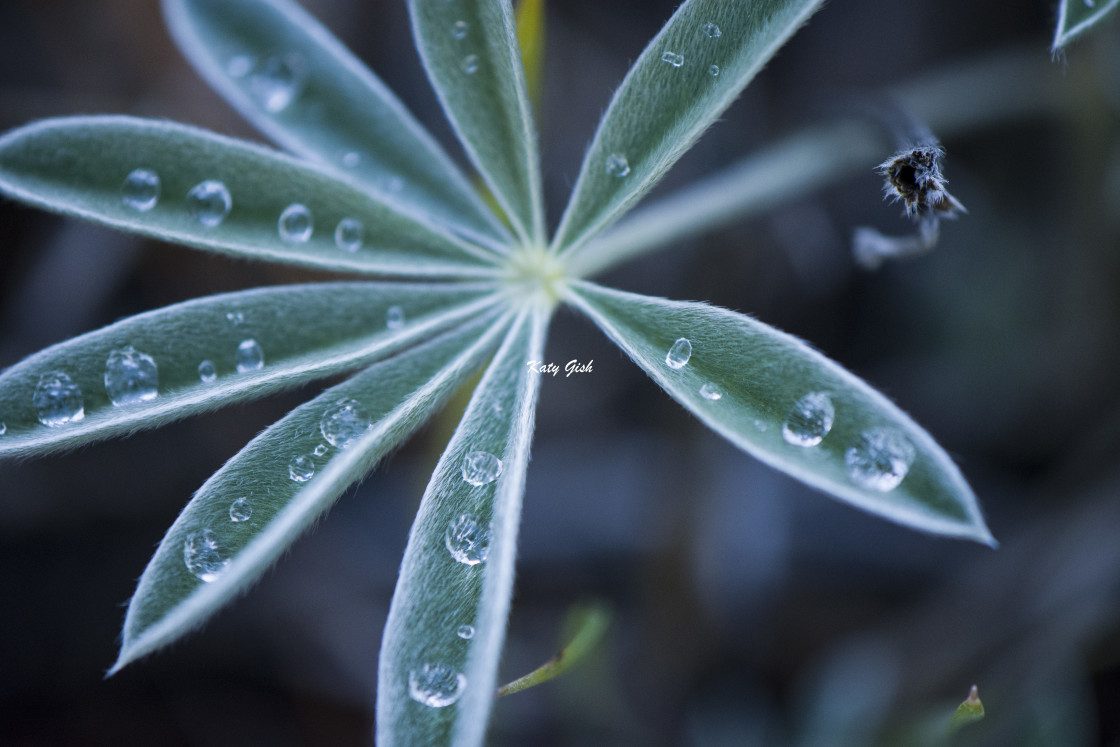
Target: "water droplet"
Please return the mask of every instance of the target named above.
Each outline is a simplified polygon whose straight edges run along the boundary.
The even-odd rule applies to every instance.
[[[325,444],[319,443],[313,451],[314,456],[320,457],[325,455],[328,449],[328,448]]]
[[[226,315],[227,320],[235,326],[240,326],[244,321],[244,314],[240,311],[235,311],[233,312],[227,312]]]
[[[461,61],[460,66],[463,72],[467,74],[473,74],[478,70],[479,64],[479,59],[477,55],[473,54],[467,56]]]
[[[406,323],[406,316],[402,307],[394,305],[390,307],[386,310],[386,325],[388,329],[394,330],[403,328]]]
[[[300,483],[306,482],[314,476],[316,469],[313,459],[309,456],[305,455],[297,455],[291,459],[288,466],[290,479],[295,482]]]
[[[662,61],[669,64],[674,68],[678,68],[682,66],[684,61],[684,56],[670,51],[665,51],[661,57]]]
[[[260,64],[248,79],[247,87],[250,94],[266,111],[275,114],[287,108],[301,93],[307,77],[306,65],[302,56],[296,53],[281,55],[275,55],[268,58]]]
[[[620,178],[627,176],[631,171],[630,166],[626,157],[619,154],[613,154],[607,157],[605,164],[605,170],[608,175]]]
[[[222,549],[216,534],[211,529],[205,529],[188,534],[183,544],[183,559],[188,571],[204,582],[209,583],[217,579],[221,573],[230,564],[230,559]]]
[[[235,359],[236,369],[239,373],[243,373],[261,369],[264,364],[264,360],[263,351],[259,344],[253,339],[246,339],[239,344],[237,350]]]
[[[323,414],[320,421],[320,429],[324,438],[333,446],[340,449],[345,449],[367,432],[370,428],[371,418],[368,412],[360,403],[353,399],[342,399],[338,401]]]
[[[227,62],[226,71],[229,76],[233,78],[241,78],[248,74],[252,69],[253,65],[253,59],[251,56],[242,54],[231,57]]]
[[[346,168],[355,168],[361,163],[361,154],[357,152],[351,151],[343,154],[341,161]]]
[[[692,354],[692,347],[689,340],[683,337],[677,339],[670,348],[666,355],[665,364],[672,369],[682,369],[689,361]]]
[[[293,243],[306,243],[310,238],[313,231],[313,220],[310,210],[304,205],[296,203],[288,206],[282,213],[278,221],[278,232],[281,239],[286,242]]]
[[[463,514],[453,521],[449,522],[445,535],[445,545],[454,559],[458,562],[466,565],[473,566],[485,561],[488,555],[491,537],[489,526],[483,524],[477,516],[470,514]]]
[[[121,349],[112,351],[107,359],[104,380],[105,389],[114,406],[124,406],[155,399],[158,395],[158,366],[152,357],[136,350],[131,345]]]
[[[713,77],[718,77],[720,73],[720,69],[718,65],[712,64],[709,69],[709,74]]]
[[[472,451],[466,455],[461,468],[463,479],[472,485],[479,486],[485,485],[494,481],[501,475],[503,466],[501,460],[492,454],[484,451]]]
[[[36,409],[39,421],[46,426],[55,427],[82,420],[84,416],[84,400],[79,386],[65,373],[58,371],[41,374],[33,396],[33,404]]]
[[[859,486],[869,489],[885,492],[892,490],[900,484],[908,472],[916,455],[915,449],[902,432],[890,427],[876,427],[863,432],[857,444],[846,451],[845,461],[850,479]]]
[[[459,626],[456,631],[457,636],[465,640],[473,638],[475,631],[473,626],[464,624]]]
[[[455,22],[451,28],[451,34],[455,39],[460,40],[464,39],[467,35],[469,28],[469,26],[467,22],[461,20],[456,22]]]
[[[157,204],[160,194],[161,184],[158,175],[154,172],[146,169],[138,168],[129,173],[122,184],[122,200],[124,204],[138,211],[143,212],[149,211]]]
[[[253,509],[251,504],[248,498],[243,496],[238,498],[231,503],[229,510],[229,517],[231,522],[238,523],[247,521],[251,518]]]
[[[340,249],[347,252],[355,252],[362,247],[364,239],[364,226],[360,221],[348,218],[344,218],[337,225],[334,235],[336,246]]]
[[[230,192],[222,182],[214,180],[206,180],[193,187],[187,194],[187,206],[190,213],[198,222],[207,227],[216,227],[224,220],[231,210],[232,202]]]
[[[717,401],[721,399],[723,395],[722,391],[714,384],[710,382],[707,382],[700,387],[699,392],[702,397],[711,401]]]
[[[835,416],[835,410],[829,395],[823,392],[811,392],[798,399],[789,412],[782,428],[783,438],[792,445],[803,447],[812,447],[818,445],[831,430]]]
[[[7,430],[7,426],[5,422],[1,421],[0,422],[0,436],[2,436],[6,434]]]
[[[1084,3],[1087,7],[1092,8],[1095,6],[1095,0],[1084,0]]]
[[[710,38],[719,38],[722,32],[716,24],[712,23],[707,23],[702,28],[704,34]]]
[[[427,663],[409,672],[409,694],[412,699],[426,706],[440,708],[454,704],[461,696],[467,683],[466,677],[449,666],[444,664]]]

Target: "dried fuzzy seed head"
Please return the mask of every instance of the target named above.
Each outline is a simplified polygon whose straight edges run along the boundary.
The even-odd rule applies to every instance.
[[[931,212],[943,217],[951,218],[965,211],[962,204],[945,189],[946,181],[941,172],[941,162],[944,156],[944,150],[938,145],[924,145],[898,152],[877,167],[878,173],[885,177],[884,192],[890,199],[903,201],[907,215],[914,219]]]

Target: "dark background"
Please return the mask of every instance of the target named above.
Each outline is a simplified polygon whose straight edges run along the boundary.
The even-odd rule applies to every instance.
[[[990,744],[1120,744],[1120,394],[1117,382],[1120,268],[1120,23],[1115,18],[1057,62],[1048,62],[1056,1],[851,0],[831,3],[785,48],[659,189],[662,195],[809,124],[829,121],[864,94],[1012,50],[1025,54],[1019,90],[1054,81],[1067,93],[1060,104],[998,122],[984,116],[987,95],[951,99],[962,122],[944,136],[951,189],[971,213],[944,228],[941,245],[928,257],[864,274],[849,259],[848,236],[859,224],[901,234],[898,209],[882,203],[874,164],[766,214],[640,259],[602,278],[619,288],[734,307],[802,337],[890,395],[953,454],[980,497],[1001,549],[923,536],[836,503],[739,453],[680,409],[588,323],[563,310],[555,323],[548,360],[594,360],[593,374],[545,380],[528,482],[517,583],[502,677],[517,677],[551,656],[565,612],[573,602],[598,597],[614,610],[614,625],[599,655],[565,678],[497,703],[490,733],[493,744],[574,745],[619,744],[913,744],[938,731],[975,682],[990,714],[960,741]],[[369,740],[380,636],[412,513],[452,423],[438,420],[333,509],[259,584],[195,635],[105,681],[127,598],[156,544],[195,488],[253,435],[318,390],[314,387],[57,456],[0,467],[0,742],[6,744],[359,745]],[[114,112],[173,119],[259,139],[186,65],[163,30],[157,4],[122,0],[6,0],[0,7],[0,131],[46,116]],[[55,342],[135,313],[210,293],[321,277],[303,271],[218,258],[57,218],[4,200],[0,207],[0,368]],[[661,0],[567,0],[551,3],[542,142],[551,220],[559,214],[598,116],[629,65],[674,8]],[[306,6],[377,72],[460,159],[415,56],[402,1],[306,0]]]

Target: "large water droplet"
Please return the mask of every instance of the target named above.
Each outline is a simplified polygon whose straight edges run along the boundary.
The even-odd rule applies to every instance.
[[[609,175],[617,178],[621,178],[629,175],[631,169],[626,157],[620,154],[610,154],[605,161],[605,172]]]
[[[707,382],[700,387],[699,392],[703,398],[712,401],[717,401],[722,398],[723,394],[719,387],[710,382]]]
[[[310,238],[313,231],[313,220],[310,210],[304,205],[298,203],[290,205],[282,212],[277,224],[279,236],[283,241],[291,243],[306,243]]]
[[[491,535],[489,526],[484,524],[477,516],[470,514],[463,514],[448,524],[445,534],[445,544],[451,555],[457,562],[471,566],[476,565],[486,560],[489,550]]]
[[[344,218],[337,225],[334,235],[336,246],[340,249],[347,252],[355,252],[362,247],[364,239],[364,226],[360,221],[348,218]]]
[[[306,80],[307,67],[301,54],[295,53],[275,55],[264,60],[248,79],[248,90],[251,96],[267,111],[274,114],[283,111],[300,95]]]
[[[667,51],[662,54],[661,59],[664,62],[670,64],[673,68],[678,68],[682,66],[684,61],[684,56],[680,54],[669,51]]]
[[[719,38],[722,32],[716,24],[712,23],[707,23],[702,28],[703,33],[710,38]]]
[[[161,184],[158,175],[151,170],[139,168],[129,173],[122,184],[122,200],[124,204],[138,211],[143,212],[149,211],[157,204],[160,194]]]
[[[345,449],[367,432],[370,428],[371,418],[368,412],[360,403],[353,399],[340,399],[322,415],[320,422],[320,429],[324,438],[333,446],[340,449]]]
[[[215,364],[209,360],[203,360],[198,367],[198,372],[200,379],[203,383],[210,383],[216,380],[217,374]]]
[[[58,371],[41,374],[33,396],[33,404],[36,409],[39,421],[46,426],[55,427],[82,420],[84,416],[84,400],[79,386],[65,373]]]
[[[829,395],[823,392],[811,392],[798,399],[789,412],[782,429],[783,438],[792,445],[803,447],[817,446],[831,430],[835,416],[835,410]]]
[[[908,472],[916,455],[915,448],[901,431],[888,427],[876,427],[863,432],[855,446],[849,448],[844,456],[850,479],[859,486],[869,489],[885,492],[892,490],[900,484]]]
[[[460,64],[460,67],[463,72],[467,74],[473,74],[478,71],[479,63],[479,57],[475,54],[471,54],[465,57],[464,57]]]
[[[247,521],[251,518],[253,509],[248,497],[238,497],[229,507],[229,517],[231,522],[238,523]]]
[[[187,206],[190,213],[201,225],[208,227],[214,227],[219,225],[231,211],[232,203],[230,192],[222,182],[215,180],[206,180],[193,187],[187,194]]]
[[[462,639],[467,640],[473,638],[475,631],[474,627],[470,625],[465,624],[459,626],[456,631],[457,636]]]
[[[188,534],[183,544],[183,559],[188,571],[204,582],[209,583],[217,579],[221,573],[230,564],[230,559],[220,545],[217,535],[210,528]]]
[[[113,406],[124,406],[155,399],[158,395],[158,366],[152,357],[136,350],[131,345],[121,349],[112,351],[107,359],[104,377],[104,386]]]
[[[402,307],[394,305],[390,307],[386,310],[386,328],[393,330],[400,329],[404,327],[406,323],[406,316]]]
[[[261,369],[264,364],[264,357],[262,347],[253,339],[247,339],[239,343],[235,358],[236,369],[239,373],[243,373]]]
[[[290,479],[295,482],[300,483],[306,482],[314,476],[316,469],[314,461],[310,456],[304,455],[297,455],[291,459],[288,466]]]
[[[466,22],[461,20],[454,23],[451,28],[451,34],[455,39],[460,40],[464,39],[467,35],[469,28],[469,24]]]
[[[466,455],[461,468],[463,479],[472,485],[479,486],[485,485],[494,481],[501,475],[503,466],[501,460],[493,454],[483,451],[472,451]]]
[[[461,696],[467,683],[466,677],[448,665],[435,663],[425,663],[420,667],[409,672],[408,680],[410,698],[424,705],[435,708],[441,708],[454,704]]]
[[[690,341],[686,338],[677,338],[666,354],[665,363],[670,369],[682,369],[689,361],[692,354],[692,347]]]

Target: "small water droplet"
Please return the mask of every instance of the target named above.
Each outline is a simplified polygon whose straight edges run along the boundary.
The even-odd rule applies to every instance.
[[[5,422],[1,421],[0,422],[0,436],[2,436],[6,434],[7,430],[7,426]]]
[[[402,307],[394,305],[390,307],[386,310],[386,328],[393,330],[400,329],[404,327],[406,323],[406,316]]]
[[[320,422],[320,429],[323,436],[332,446],[341,449],[345,449],[369,430],[371,422],[371,418],[368,412],[360,403],[353,399],[340,399],[322,415]]]
[[[271,56],[259,64],[248,79],[247,85],[249,93],[266,111],[275,114],[287,108],[301,93],[307,77],[307,66],[302,56],[298,52]]]
[[[237,350],[235,358],[236,369],[239,373],[243,373],[261,369],[264,364],[264,357],[262,347],[253,339],[246,339],[239,344]]]
[[[341,161],[344,167],[349,168],[356,168],[361,163],[361,154],[355,151],[351,151],[343,154]]]
[[[709,69],[709,74],[713,77],[718,77],[720,73],[720,69],[718,65],[712,64]]]
[[[347,252],[355,252],[360,249],[364,241],[364,226],[360,221],[348,218],[344,218],[338,223],[334,233],[335,243],[338,248]]]
[[[463,58],[460,64],[460,67],[463,72],[467,74],[473,74],[478,71],[479,63],[479,59],[476,54],[472,54]]]
[[[467,683],[466,677],[448,665],[442,664],[425,663],[420,667],[409,672],[409,694],[412,699],[426,706],[440,708],[454,704],[461,696]]]
[[[161,183],[157,174],[151,170],[139,168],[129,173],[122,184],[122,200],[125,205],[141,212],[146,212],[154,208],[160,195]]]
[[[465,640],[473,638],[475,631],[473,626],[464,624],[459,626],[456,631],[457,636]]]
[[[187,197],[187,206],[190,213],[198,222],[207,227],[216,227],[226,218],[232,208],[232,201],[230,193],[226,186],[221,182],[216,180],[207,180],[198,184],[189,191]]]
[[[247,521],[251,518],[253,509],[248,497],[242,497],[238,498],[231,503],[229,510],[229,517],[231,522],[238,523]]]
[[[313,459],[309,456],[305,455],[297,455],[291,459],[288,466],[290,479],[295,482],[300,483],[306,482],[314,476],[316,469]]]
[[[460,40],[464,39],[467,35],[469,28],[469,26],[467,22],[461,20],[454,23],[451,28],[451,34],[455,39]]]
[[[310,238],[313,231],[313,219],[310,211],[305,205],[296,203],[288,206],[281,214],[277,224],[279,236],[283,241],[291,243],[306,243]]]
[[[812,447],[818,445],[831,430],[835,416],[834,406],[829,395],[823,392],[811,392],[798,399],[789,412],[782,429],[783,439],[792,445],[803,447]]]
[[[198,372],[200,380],[204,383],[210,383],[216,380],[217,376],[216,368],[213,362],[209,360],[203,360],[198,367]]]
[[[719,38],[722,32],[716,24],[712,23],[707,23],[702,28],[704,34],[710,38]]]
[[[33,404],[37,411],[38,420],[46,426],[55,427],[82,420],[84,416],[84,400],[79,386],[65,373],[58,371],[41,374],[33,396]]]
[[[690,341],[686,338],[677,338],[666,354],[665,363],[670,369],[682,369],[689,361],[692,354],[692,347]]]
[[[217,579],[229,564],[230,559],[221,547],[216,533],[209,529],[204,529],[200,531],[188,534],[183,544],[183,559],[188,571],[204,582],[209,583]]]
[[[850,479],[860,487],[885,492],[892,490],[900,484],[907,474],[916,456],[915,448],[901,431],[888,427],[876,427],[863,432],[858,442],[846,451],[845,461]]]
[[[466,455],[461,468],[463,479],[472,485],[479,486],[485,485],[494,481],[501,475],[503,466],[501,460],[492,454],[484,451],[472,451]]]
[[[711,401],[717,401],[722,398],[723,394],[719,387],[710,382],[707,382],[700,387],[699,392],[702,397]]]
[[[136,350],[131,345],[121,349],[113,350],[107,358],[104,376],[104,386],[113,406],[124,406],[155,399],[158,395],[158,366],[152,357]]]
[[[483,524],[479,517],[471,514],[463,514],[448,524],[445,534],[445,545],[452,556],[457,562],[467,565],[473,566],[485,561],[488,555],[491,537],[489,526]]]
[[[669,64],[674,68],[678,68],[682,66],[684,61],[684,56],[680,54],[669,51],[665,51],[661,57],[662,61]]]
[[[325,444],[319,443],[313,451],[314,456],[320,457],[326,455],[328,448]]]
[[[244,321],[244,314],[240,311],[235,311],[233,312],[227,312],[226,315],[227,320],[235,326],[240,326]]]
[[[607,157],[605,164],[605,170],[608,175],[618,178],[627,176],[632,171],[626,157],[620,154],[612,154]]]

